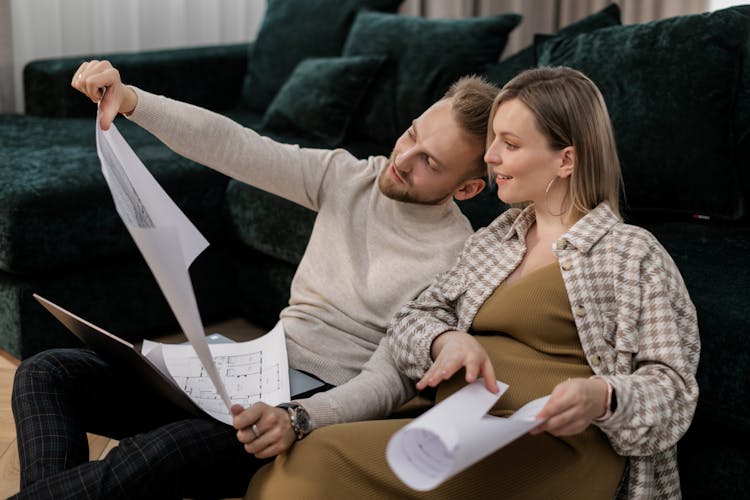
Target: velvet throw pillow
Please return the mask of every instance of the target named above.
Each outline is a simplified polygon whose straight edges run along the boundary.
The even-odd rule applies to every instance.
[[[318,58],[307,59],[299,63],[273,100],[264,117],[264,128],[283,132],[291,130],[302,136],[319,141],[326,146],[335,146],[340,145],[344,137],[349,120],[377,72],[385,60],[386,56],[354,56],[350,57]]]
[[[543,44],[539,57],[539,65],[570,66],[587,74],[598,86],[605,98],[613,123],[625,186],[626,209],[708,216],[729,219],[741,218],[743,205],[739,186],[731,117],[734,113],[742,56],[750,25],[740,13],[728,9],[708,14],[682,16],[648,23],[607,28],[571,37],[557,37]]]
[[[352,132],[359,136],[385,143],[393,142],[409,125],[411,121],[442,96],[452,83],[462,76],[470,74],[481,74],[487,64],[498,59],[507,41],[507,36],[522,18],[517,14],[455,20],[422,18],[361,11],[355,20],[344,48],[344,56],[386,54],[388,58],[378,78],[362,102],[362,112],[352,123]]]
[[[738,163],[740,167],[740,172],[741,184],[744,196],[745,204],[750,203],[750,36],[748,36],[745,45],[741,81],[737,99],[737,111],[735,117],[735,127],[738,150]],[[750,5],[744,5],[735,7],[732,9],[744,17],[750,26]]]
[[[265,14],[256,39],[250,48],[247,70],[243,84],[242,95],[244,104],[253,111],[264,112],[277,92],[300,61],[310,57],[328,57],[339,56],[356,13],[361,9],[369,9],[390,12],[396,11],[403,0],[268,0]]]
[[[536,46],[555,35],[536,35],[533,44],[512,55],[499,63],[494,63],[487,66],[485,76],[492,83],[501,87],[520,72],[536,66]],[[557,34],[569,36],[591,32],[598,29],[611,26],[621,25],[620,7],[616,4],[612,4],[599,11],[583,18],[559,30]]]

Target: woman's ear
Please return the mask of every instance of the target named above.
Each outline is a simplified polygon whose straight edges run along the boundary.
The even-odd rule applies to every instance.
[[[574,146],[568,146],[561,151],[561,157],[562,161],[559,172],[559,178],[565,178],[569,177],[572,173],[576,165],[576,154]]]

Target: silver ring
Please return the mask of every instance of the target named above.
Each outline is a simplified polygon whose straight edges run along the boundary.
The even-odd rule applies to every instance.
[[[256,438],[260,437],[261,433],[258,428],[256,424],[253,424],[251,427],[252,432],[255,434]]]

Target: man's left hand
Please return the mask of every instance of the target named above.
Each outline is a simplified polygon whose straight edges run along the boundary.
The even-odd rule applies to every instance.
[[[243,444],[246,451],[260,459],[273,457],[289,449],[297,438],[292,428],[289,414],[287,410],[259,402],[245,409],[240,405],[233,405],[231,409],[233,416],[233,427],[237,429],[237,438]]]

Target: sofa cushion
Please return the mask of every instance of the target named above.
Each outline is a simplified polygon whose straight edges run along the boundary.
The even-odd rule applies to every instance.
[[[539,65],[571,66],[584,72],[596,82],[605,97],[613,123],[625,183],[626,209],[704,215],[728,219],[740,218],[743,213],[731,120],[726,118],[733,116],[743,52],[750,25],[740,13],[728,9],[708,14],[684,16],[642,24],[606,28],[570,37],[557,37],[544,43],[539,58]]]
[[[714,223],[662,221],[651,218],[647,221],[641,219],[636,222],[651,231],[670,254],[681,272],[692,301],[696,307],[701,343],[701,353],[697,376],[700,388],[696,419],[750,434],[750,387],[747,383],[750,378],[750,338],[748,334],[747,317],[750,310],[750,296],[747,292],[747,285],[750,281],[750,227],[729,223]]]
[[[292,265],[296,266],[300,261],[308,242],[316,216],[316,212],[287,200],[236,180],[231,180],[227,189],[227,205],[234,233],[239,240],[247,246]]]
[[[541,38],[537,35],[535,43],[512,55],[499,63],[494,63],[487,66],[485,75],[490,82],[501,87],[512,78],[522,71],[536,66],[536,54],[537,40],[545,41],[551,37],[547,36]],[[597,29],[621,24],[620,7],[616,4],[611,4],[603,9],[560,29],[557,35],[573,35],[590,32]]]
[[[86,266],[137,251],[116,211],[109,191],[104,181],[96,151],[93,114],[90,119],[41,118],[17,115],[0,115],[0,269],[14,274],[26,274],[68,269],[75,266]],[[118,119],[117,126],[143,162],[174,200],[211,242],[224,235],[222,213],[227,177],[176,155],[148,133],[126,120]]]
[[[103,262],[86,261],[85,266],[23,276],[16,276],[0,271],[0,348],[19,358],[25,358],[45,349],[75,345],[81,345],[79,341],[32,297],[32,293],[37,293],[97,325],[127,340],[138,341],[147,336],[180,330],[174,316],[149,268],[139,254],[111,258]],[[210,245],[190,266],[191,280],[202,319],[207,323],[236,316],[240,309],[234,246],[225,241]]]
[[[741,492],[750,491],[750,477],[746,472],[750,466],[750,456],[744,443],[750,435],[750,389],[747,383],[750,378],[750,338],[747,325],[750,297],[746,290],[750,277],[750,227],[733,223],[676,222],[649,217],[649,221],[637,221],[654,234],[670,254],[679,268],[696,309],[701,340],[701,352],[697,375],[700,392],[697,408],[691,427],[678,444],[678,456],[681,482],[685,498],[731,498],[742,496]]]
[[[255,41],[250,49],[247,68],[242,91],[243,101],[251,110],[264,112],[277,92],[300,61],[310,57],[330,57],[339,56],[358,9],[369,9],[394,12],[403,0],[268,0],[264,18]]]
[[[300,62],[271,103],[265,115],[264,127],[279,131],[296,131],[303,135],[319,141],[324,145],[331,147],[341,144],[351,117],[382,64],[386,60],[385,56],[351,56],[353,57],[311,58]]]
[[[738,148],[738,164],[740,167],[740,177],[744,200],[745,204],[750,203],[750,36],[746,39],[743,60],[741,83],[737,98],[737,111],[734,124]],[[750,24],[750,5],[736,6],[732,9],[745,17],[747,23]],[[747,217],[747,209],[745,213]]]
[[[443,95],[452,83],[460,77],[469,74],[481,74],[488,63],[497,61],[506,43],[508,35],[522,18],[515,14],[455,20],[422,18],[362,11],[357,15],[343,51],[345,56],[383,54],[389,56],[361,107],[362,111],[352,121],[352,133],[381,142],[392,142],[408,127],[409,123]]]

